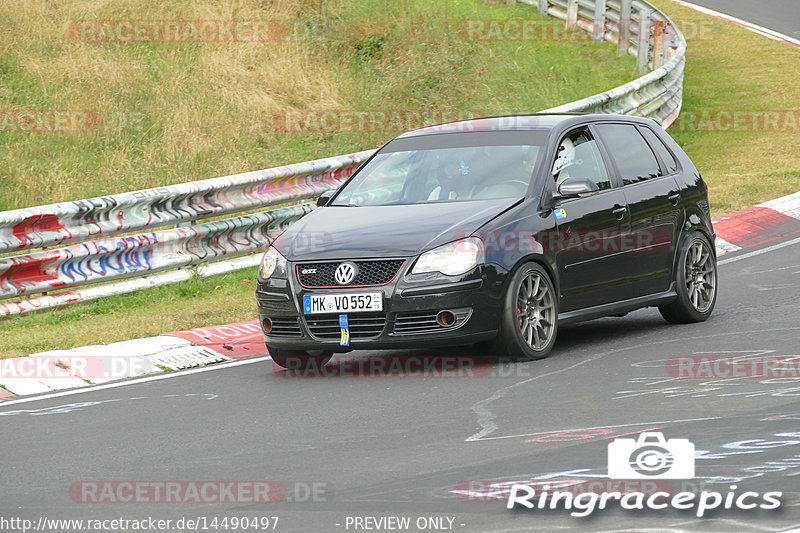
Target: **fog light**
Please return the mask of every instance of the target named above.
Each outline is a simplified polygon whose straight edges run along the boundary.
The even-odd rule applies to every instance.
[[[436,320],[438,324],[444,327],[452,327],[455,323],[455,316],[453,312],[449,311],[442,311],[437,314]]]
[[[263,328],[266,333],[270,333],[272,329],[272,323],[270,318],[264,318],[262,322]]]

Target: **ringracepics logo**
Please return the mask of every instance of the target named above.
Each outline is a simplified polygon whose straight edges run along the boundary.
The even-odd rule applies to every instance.
[[[695,447],[688,439],[672,439],[665,441],[662,433],[656,432],[645,432],[640,435],[638,439],[626,438],[619,438],[610,443],[608,447],[608,474],[611,479],[646,479],[650,478],[671,479],[690,479],[694,477],[695,471],[694,457]]]
[[[553,489],[554,483],[544,485],[515,483],[510,487],[506,504],[507,509],[522,508],[530,510],[547,510],[566,509],[575,517],[586,517],[598,510],[605,510],[613,502],[624,510],[657,511],[666,509],[685,510],[694,510],[697,517],[703,518],[708,511],[723,510],[774,510],[781,506],[783,493],[778,491],[760,493],[749,491],[739,492],[737,485],[731,485],[726,493],[704,490],[698,493],[686,491],[675,492],[656,485],[656,490],[622,490],[576,492]],[[612,480],[683,480],[695,478],[695,445],[686,439],[665,439],[661,432],[643,432],[637,439],[621,438],[616,439],[608,445],[608,477]]]

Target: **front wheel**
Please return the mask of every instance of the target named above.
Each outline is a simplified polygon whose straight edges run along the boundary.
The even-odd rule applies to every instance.
[[[558,325],[557,295],[550,277],[543,267],[535,263],[526,263],[517,270],[510,281],[506,292],[500,332],[495,342],[495,351],[502,355],[506,355],[518,360],[529,361],[546,357],[553,347],[557,333]]]
[[[705,321],[711,314],[715,305],[717,296],[717,266],[716,257],[709,241],[705,236],[699,233],[691,233],[681,247],[675,274],[675,282],[678,295],[677,299],[670,304],[659,306],[660,313],[669,323],[691,323]]]
[[[324,353],[321,355],[310,355],[306,352],[298,350],[290,350],[272,347],[267,346],[268,352],[275,364],[285,369],[292,371],[304,371],[320,369],[331,359],[332,354]]]

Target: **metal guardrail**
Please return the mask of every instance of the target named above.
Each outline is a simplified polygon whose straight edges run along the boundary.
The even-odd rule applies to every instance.
[[[0,300],[31,296],[23,300],[0,303],[0,317],[121,292],[121,283],[53,294],[46,292],[135,277],[264,250],[276,233],[313,209],[313,203],[301,203],[341,184],[375,150],[371,150],[286,166],[217,178],[64,203],[0,212],[0,256],[0,280]],[[565,20],[567,28],[581,28],[591,33],[596,41],[617,41],[619,54],[635,54],[639,72],[654,69],[642,77],[620,87],[548,110],[554,112],[582,111],[633,114],[656,118],[667,128],[678,116],[681,106],[686,43],[680,31],[668,17],[648,3],[638,0],[519,0],[538,7],[539,11]],[[295,205],[207,222],[201,221],[289,204]],[[133,291],[148,284],[129,284]],[[170,282],[181,278],[169,275]]]
[[[629,114],[656,118],[666,128],[676,120],[681,110],[685,61],[686,42],[680,30],[669,17],[648,3],[637,0],[526,0],[526,3],[537,3],[539,11],[565,20],[568,28],[578,26],[593,34],[595,41],[607,40],[618,43],[618,55],[631,54],[637,57],[637,69],[640,73],[653,69],[649,73],[627,84],[596,95],[547,110],[554,112],[584,112]]]

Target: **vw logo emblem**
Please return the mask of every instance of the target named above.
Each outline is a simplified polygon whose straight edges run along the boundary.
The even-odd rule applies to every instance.
[[[354,263],[350,262],[346,262],[340,264],[335,271],[335,278],[337,283],[341,285],[346,285],[351,283],[355,277],[357,273],[357,267]]]

